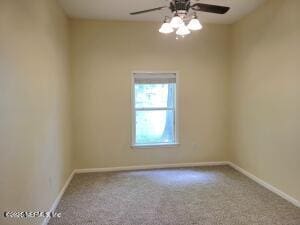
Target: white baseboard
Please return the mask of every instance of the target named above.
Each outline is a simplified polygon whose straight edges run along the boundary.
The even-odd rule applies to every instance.
[[[191,163],[187,163],[167,164],[147,165],[130,166],[120,167],[113,167],[97,168],[77,169],[75,169],[75,174],[84,173],[103,172],[123,171],[142,170],[156,169],[171,168],[189,167],[206,166],[212,166],[229,165],[229,162],[224,161],[220,161],[218,162],[205,162]]]
[[[241,173],[248,177],[254,181],[259,184],[276,194],[293,204],[298,207],[300,207],[300,202],[296,199],[292,197],[275,187],[259,178],[247,171],[243,169],[235,164],[231,162],[229,162],[229,165],[236,170]]]
[[[51,212],[55,212],[56,209],[65,191],[69,185],[69,184],[71,181],[75,173],[74,169],[66,181],[63,187],[59,193],[57,197],[53,203],[49,211]],[[47,217],[43,220],[42,225],[47,225],[50,219],[51,218]]]

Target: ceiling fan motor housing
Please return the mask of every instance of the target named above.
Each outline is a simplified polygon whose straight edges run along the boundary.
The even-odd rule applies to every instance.
[[[186,14],[189,10],[191,5],[190,4],[190,0],[173,0],[170,4],[170,8],[172,12],[182,13],[183,11]]]

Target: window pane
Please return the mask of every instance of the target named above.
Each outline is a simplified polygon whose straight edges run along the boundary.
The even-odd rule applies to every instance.
[[[174,110],[155,110],[153,111],[136,111],[136,144],[144,144],[173,143],[175,142],[174,125]]]
[[[135,107],[138,108],[145,108],[149,107],[153,108],[172,107],[174,107],[174,102],[175,84],[135,84]]]

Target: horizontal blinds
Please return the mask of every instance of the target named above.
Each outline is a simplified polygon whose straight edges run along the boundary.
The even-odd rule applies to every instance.
[[[134,74],[134,83],[139,84],[167,84],[176,83],[176,75],[174,74]]]

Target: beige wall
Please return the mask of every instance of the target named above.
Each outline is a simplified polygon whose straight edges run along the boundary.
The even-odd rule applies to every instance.
[[[232,140],[232,149],[231,156],[234,162],[243,168],[292,196],[300,200],[300,85],[300,0],[270,0],[252,14],[233,26],[232,79]]]
[[[3,211],[12,210],[16,211],[48,210],[71,172],[71,159],[69,131],[69,81],[68,38],[68,22],[55,0],[0,0],[0,6],[0,155],[0,224],[35,224],[41,221],[36,219],[32,221],[28,220],[4,220]]]
[[[81,168],[106,167],[152,164],[175,163],[227,160],[226,145],[227,126],[226,122],[227,112],[227,86],[229,66],[228,59],[229,27],[224,25],[206,25],[202,31],[189,36],[182,40],[176,40],[174,35],[163,35],[158,32],[159,24],[153,23],[125,22],[101,22],[85,20],[73,20],[71,24],[72,50],[73,98],[74,149],[76,156],[76,167]],[[180,146],[173,148],[145,149],[131,149],[131,142],[131,73],[135,70],[153,71],[158,70],[180,71],[179,96],[179,124]]]

